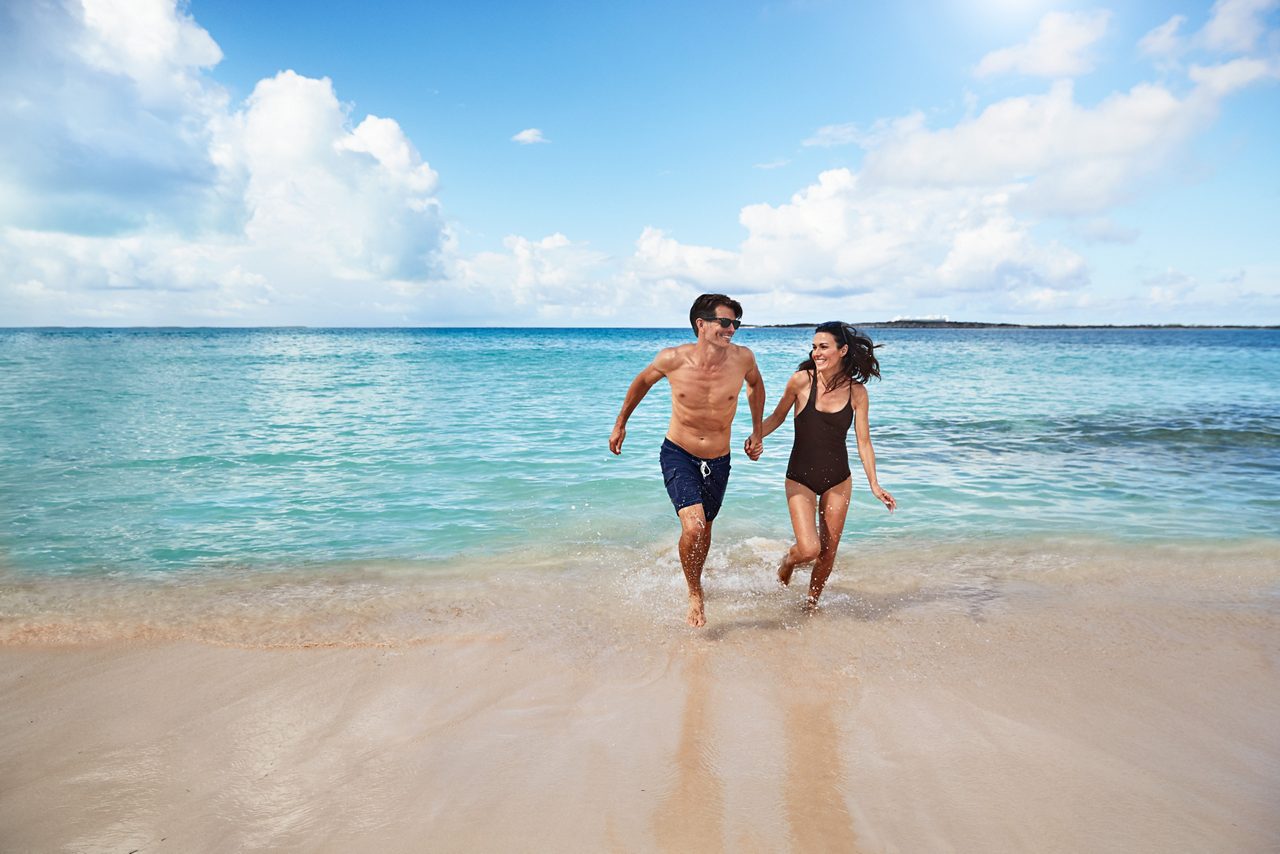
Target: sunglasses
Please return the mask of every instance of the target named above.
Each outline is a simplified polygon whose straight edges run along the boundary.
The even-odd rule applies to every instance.
[[[699,318],[708,321],[717,321],[721,328],[727,329],[731,326],[735,329],[741,328],[741,320],[737,319],[713,316],[714,315],[704,315]]]

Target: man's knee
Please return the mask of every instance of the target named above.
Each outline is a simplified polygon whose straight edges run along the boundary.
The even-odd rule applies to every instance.
[[[680,512],[679,517],[681,524],[681,539],[695,541],[708,538],[710,530],[710,525],[707,521],[700,505],[694,507],[686,508]]]

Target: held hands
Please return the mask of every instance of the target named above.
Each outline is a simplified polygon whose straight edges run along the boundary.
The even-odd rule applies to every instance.
[[[744,441],[744,451],[750,460],[755,461],[759,459],[763,452],[763,440],[757,433],[753,433]]]
[[[609,448],[613,454],[620,455],[625,438],[626,432],[625,427],[619,424],[615,424],[609,440]]]
[[[896,509],[896,502],[892,495],[878,485],[872,485],[871,490],[876,498],[882,502],[891,513]]]

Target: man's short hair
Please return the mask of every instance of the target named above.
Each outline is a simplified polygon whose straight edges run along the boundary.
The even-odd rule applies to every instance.
[[[736,319],[741,319],[743,312],[741,304],[737,301],[723,294],[702,294],[693,302],[689,315],[690,323],[696,334],[696,318],[714,316],[716,307],[723,306],[730,308],[734,312]]]

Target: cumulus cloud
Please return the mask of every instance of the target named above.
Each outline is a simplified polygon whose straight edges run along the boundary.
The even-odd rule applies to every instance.
[[[18,95],[0,100],[0,120],[15,132],[0,136],[0,258],[0,308],[12,322],[44,323],[111,318],[121,323],[190,322],[241,316],[260,322],[343,322],[354,306],[391,305],[406,281],[424,281],[441,272],[440,256],[453,240],[434,196],[438,179],[394,120],[369,115],[354,126],[327,79],[313,80],[288,71],[261,82],[239,108],[205,72],[222,58],[217,44],[172,0],[97,0],[63,4],[7,4],[0,13],[0,85]]]
[[[170,3],[139,1],[126,15],[106,4],[18,3],[0,4],[0,124],[0,222],[32,228],[103,234],[127,231],[150,223],[190,232],[224,220],[229,214],[222,186],[231,179],[210,154],[227,113],[227,93],[204,82],[203,70],[220,59],[220,52],[209,37]]]
[[[352,130],[329,80],[312,80],[287,71],[257,84],[243,112],[237,115],[238,153],[248,178],[244,198],[249,215],[243,233],[255,247],[282,249],[298,246],[301,234],[330,271],[348,278],[420,279],[432,273],[442,229],[435,192],[438,175],[423,161],[394,120],[369,115]]]
[[[973,73],[980,77],[1013,72],[1033,76],[1056,77],[1074,77],[1091,71],[1096,63],[1088,51],[1106,32],[1110,17],[1108,10],[1078,13],[1050,12],[1042,18],[1036,31],[1027,42],[988,53],[981,60]]]
[[[1198,36],[1204,46],[1212,50],[1241,53],[1252,51],[1266,29],[1265,16],[1280,5],[1280,0],[1216,0],[1210,18]]]
[[[525,145],[545,143],[551,142],[544,137],[541,130],[537,128],[529,128],[521,131],[514,135],[511,140],[520,144]]]
[[[1100,212],[1132,198],[1146,180],[1168,166],[1172,155],[1180,150],[1190,136],[1208,126],[1216,116],[1222,97],[1275,73],[1264,61],[1239,59],[1222,65],[1192,69],[1191,80],[1198,85],[1181,97],[1164,86],[1143,83],[1105,98],[1094,107],[1078,104],[1071,81],[1057,81],[1046,94],[1008,98],[992,104],[975,117],[938,130],[904,125],[864,159],[864,175],[868,181],[889,186],[1016,186],[1016,204],[1023,209],[1051,215],[1080,215]]]
[[[780,292],[838,299],[892,291],[927,297],[959,292],[1002,293],[1049,285],[1070,290],[1088,280],[1084,259],[1056,243],[1037,241],[1028,226],[1009,214],[1007,196],[962,190],[905,191],[868,188],[852,170],[829,170],[782,205],[757,204],[744,208],[739,219],[749,233],[736,252],[682,244],[657,229],[646,229],[638,241],[633,264],[641,279],[687,283],[706,288],[734,287],[735,292],[775,296]]]
[[[504,252],[482,252],[470,257],[457,257],[450,282],[458,288],[453,306],[453,312],[481,320],[485,316],[518,317],[524,323],[541,322],[554,325],[585,317],[609,314],[608,307],[616,298],[607,281],[612,273],[608,266],[609,256],[558,232],[538,240],[512,235],[504,238]]]

